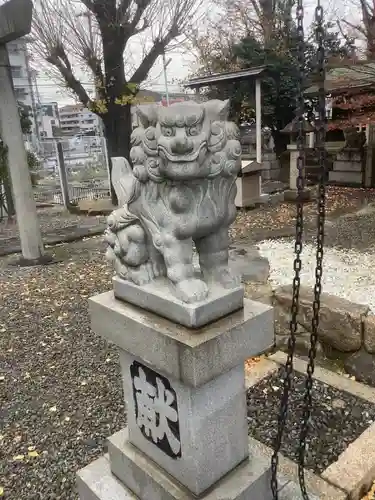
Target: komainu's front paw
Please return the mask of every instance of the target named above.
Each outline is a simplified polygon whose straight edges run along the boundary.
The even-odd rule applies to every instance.
[[[182,281],[175,286],[176,292],[176,296],[181,300],[186,303],[194,303],[202,301],[207,297],[208,293],[208,288],[205,282],[198,279],[189,279]]]

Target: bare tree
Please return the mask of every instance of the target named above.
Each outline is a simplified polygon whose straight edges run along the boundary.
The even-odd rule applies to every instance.
[[[47,62],[53,76],[57,77],[77,97],[79,101],[101,117],[104,125],[110,156],[124,156],[129,158],[131,126],[131,106],[141,85],[146,79],[157,58],[165,51],[176,46],[198,13],[202,0],[39,0],[35,10],[34,23],[35,52]],[[83,74],[89,75],[95,79],[95,97],[91,97],[82,79]],[[140,51],[134,58],[132,43],[134,39],[138,40]],[[115,195],[112,191],[112,201],[116,202]],[[81,17],[86,16],[87,22]]]
[[[295,4],[295,0],[215,0],[215,2],[222,11],[224,15],[220,21],[221,26],[224,23],[231,32],[236,34],[238,38],[243,38],[249,35],[253,36],[266,45],[275,35],[285,28],[292,20],[292,10]]]
[[[240,62],[233,51],[236,44],[248,36],[257,40],[265,47],[278,40],[280,54],[289,50],[288,43],[288,35],[292,19],[292,10],[296,0],[212,0],[216,7],[216,14],[207,21],[204,31],[197,28],[190,31],[189,38],[190,47],[195,55],[198,68],[196,73],[201,74],[240,69]]]
[[[354,5],[360,8],[361,16],[361,20],[357,23],[344,19],[340,22],[339,21],[340,26],[345,25],[351,29],[354,34],[365,42],[367,59],[371,60],[375,60],[375,0],[355,0]]]

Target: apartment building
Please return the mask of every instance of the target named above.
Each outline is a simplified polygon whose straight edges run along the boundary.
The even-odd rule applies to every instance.
[[[34,146],[36,145],[38,140],[37,127],[34,116],[36,112],[36,102],[33,84],[33,71],[30,67],[29,61],[29,57],[27,49],[27,45],[30,41],[28,37],[23,37],[7,44],[12,76],[16,99],[29,110],[32,126],[31,141]]]
[[[61,132],[65,135],[72,135],[82,134],[93,131],[99,134],[100,121],[99,117],[81,104],[65,105],[59,109],[59,119]]]

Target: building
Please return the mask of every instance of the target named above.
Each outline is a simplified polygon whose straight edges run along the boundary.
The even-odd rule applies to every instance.
[[[73,136],[78,134],[82,134],[92,132],[99,134],[100,126],[100,121],[99,117],[81,104],[75,104],[71,105],[67,105],[59,109],[59,116],[60,128],[62,135],[69,135]]]
[[[33,84],[33,77],[29,62],[29,57],[27,47],[29,40],[27,37],[23,37],[7,44],[12,76],[16,99],[20,103],[27,108],[30,114],[30,118],[32,123],[32,130],[30,140],[34,147],[37,147],[38,141],[38,125],[35,120],[36,110],[36,102]]]
[[[58,106],[57,102],[52,102],[48,103],[42,103],[37,105],[37,111],[39,131],[40,136],[41,140],[45,139],[49,139],[60,135],[60,122],[59,115]]]

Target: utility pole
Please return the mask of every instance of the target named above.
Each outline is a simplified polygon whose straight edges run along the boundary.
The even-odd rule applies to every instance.
[[[4,143],[8,148],[9,173],[13,190],[17,221],[20,235],[23,263],[28,265],[44,263],[49,259],[45,256],[37,214],[35,201],[33,196],[32,185],[27,161],[27,157],[14,90],[8,54],[6,44],[30,33],[31,29],[32,13],[33,6],[31,0],[11,0],[0,6],[0,133]]]
[[[29,86],[31,94],[32,110],[35,128],[37,139],[37,148],[38,154],[41,150],[40,137],[40,132],[38,120],[39,116],[37,110],[34,92],[33,82],[31,70],[30,65],[30,58],[27,46],[25,43],[25,57],[27,76]]]
[[[165,50],[162,55],[163,61],[163,70],[165,83],[166,101],[168,108],[170,103],[169,98],[168,82],[167,75],[167,68],[170,63],[172,60],[170,57],[167,61],[166,58]]]

